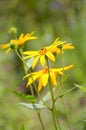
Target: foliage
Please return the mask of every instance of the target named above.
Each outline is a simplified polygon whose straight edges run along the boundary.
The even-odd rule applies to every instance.
[[[72,42],[76,49],[75,49],[73,53],[69,52],[69,50],[67,54],[64,54],[64,57],[66,57],[66,63],[70,63],[72,60],[72,63],[76,65],[75,66],[73,70],[69,74],[71,78],[68,77],[65,83],[66,88],[64,87],[65,92],[66,91],[70,89],[71,91],[73,84],[86,84],[85,74],[86,72],[85,65],[86,59],[85,54],[86,56],[86,43],[85,45],[86,39],[86,35],[85,37],[86,31],[86,1],[84,0],[77,0],[79,1],[71,0],[49,0],[42,0],[44,1],[38,0],[31,0],[33,1],[27,0],[14,0],[10,1],[6,0],[6,1],[1,0],[0,3],[0,13],[1,19],[0,23],[1,27],[0,31],[1,37],[1,41],[0,43],[4,43],[8,41],[9,41],[10,37],[12,37],[6,34],[11,26],[16,26],[19,32],[18,36],[21,32],[26,32],[34,30],[40,39],[34,43],[31,42],[31,45],[29,49],[34,49],[32,48],[38,49],[43,46],[47,45],[57,37],[57,35],[62,39],[66,40],[67,41]],[[15,55],[15,54],[11,53],[11,54],[12,55],[8,54],[7,58],[1,50],[0,55],[0,99],[1,103],[0,112],[0,129],[7,130],[12,130],[19,129],[22,123],[24,124],[26,130],[30,129],[31,130],[36,126],[35,129],[39,129],[41,130],[37,116],[32,116],[34,115],[32,111],[30,110],[24,109],[20,104],[19,108],[15,105],[19,103],[17,102],[22,102],[22,100],[17,98],[15,95],[11,94],[8,90],[8,88],[13,87],[11,88],[15,87],[15,89],[19,88],[20,91],[25,91],[23,92],[28,93],[29,89],[24,89],[25,85],[24,81],[23,80],[21,84],[20,82],[23,74],[21,71],[22,66],[19,64],[21,64]],[[86,130],[86,123],[83,121],[86,120],[85,114],[86,112],[86,97],[85,93],[77,88],[72,92],[65,95],[66,101],[66,103],[68,106],[72,124],[74,124],[74,129],[82,130]],[[47,129],[51,130],[51,127],[49,126],[52,121],[48,122],[49,118],[50,119],[49,115],[47,111],[44,112],[41,112],[44,120],[43,120],[46,126],[47,124]],[[59,114],[65,130],[67,129],[65,123],[66,125],[65,115],[64,110],[63,110],[60,105],[58,108]],[[44,89],[43,88],[43,96],[46,90]],[[39,41],[40,45],[37,45]],[[36,120],[38,124],[36,124],[35,120]],[[27,50],[27,45],[25,45]],[[28,129],[28,125],[29,123],[29,127]],[[23,127],[20,129],[24,129]],[[21,112],[24,111],[24,113]],[[83,86],[85,85],[80,85]],[[44,117],[45,114],[45,119]],[[45,121],[46,118],[46,123]]]

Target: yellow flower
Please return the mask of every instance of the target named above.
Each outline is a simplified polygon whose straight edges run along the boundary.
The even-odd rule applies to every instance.
[[[58,54],[65,52],[64,51],[64,50],[69,49],[74,49],[74,47],[71,43],[67,43],[64,41],[60,41],[58,37],[51,45],[47,47],[51,52],[55,54],[55,53]]]
[[[31,35],[33,35],[33,31],[32,33],[27,33],[26,35],[22,34],[21,34],[17,40],[13,39],[9,41],[11,42],[4,44],[0,45],[0,46],[2,49],[7,48],[9,49],[5,52],[7,53],[11,50],[14,45],[14,47],[17,46],[15,47],[25,44],[25,42],[27,42],[29,40],[37,39],[37,37]]]
[[[48,69],[47,67],[42,70],[38,71],[39,72],[34,72],[30,74],[26,74],[28,75],[24,76],[23,80],[24,79],[28,77],[28,79],[27,86],[28,86],[33,83],[37,78],[38,80],[38,91],[39,91],[43,88],[41,87],[45,87],[47,85],[49,78],[49,73],[50,75],[50,80],[51,80],[53,85],[56,86],[57,86],[57,82],[56,77],[58,75],[63,75],[64,74],[63,71],[66,70],[67,70],[73,67],[73,64],[70,65],[63,68],[50,68]]]
[[[45,59],[46,57],[55,62],[55,56],[54,55],[55,53],[58,54],[63,52],[63,50],[68,49],[73,49],[74,47],[72,44],[68,43],[69,44],[64,44],[65,42],[60,41],[58,37],[51,45],[43,48],[37,51],[26,51],[22,53],[25,55],[24,59],[26,59],[34,57],[34,59],[32,65],[32,69],[34,69],[39,59],[42,66],[46,65],[45,64]]]
[[[40,49],[42,50],[34,51],[29,51],[23,52],[24,55],[28,55],[23,59],[26,59],[34,57],[33,63],[32,64],[32,68],[35,68],[36,65],[39,59],[40,59],[40,62],[43,67],[45,64],[45,60],[47,56],[50,60],[55,61],[55,57],[54,56],[51,52],[47,47],[44,48]],[[52,50],[52,49],[51,48],[51,50]]]

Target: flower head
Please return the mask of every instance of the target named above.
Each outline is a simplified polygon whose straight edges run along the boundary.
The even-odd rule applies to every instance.
[[[27,51],[22,53],[25,55],[26,55],[24,59],[26,59],[34,57],[34,60],[32,64],[32,68],[35,68],[36,65],[39,59],[40,59],[40,62],[43,67],[45,65],[45,61],[46,57],[53,61],[55,61],[55,57],[54,56],[51,52],[52,49],[50,50],[46,47],[43,48],[37,51]]]
[[[2,49],[7,48],[9,49],[5,52],[7,53],[13,48],[11,47],[15,47],[25,44],[25,42],[29,41],[30,40],[37,39],[37,37],[31,35],[33,35],[33,31],[32,33],[27,33],[26,35],[22,34],[21,34],[17,40],[15,39],[11,39],[9,43],[4,44],[0,45],[0,46]]]
[[[27,86],[28,86],[33,83],[37,78],[38,80],[38,91],[39,91],[43,88],[41,87],[45,87],[47,85],[49,78],[49,73],[50,75],[50,80],[51,80],[53,85],[56,86],[57,86],[57,82],[56,77],[58,75],[63,75],[64,74],[63,71],[66,70],[67,70],[73,67],[73,63],[72,65],[67,66],[63,68],[49,68],[48,70],[48,67],[45,67],[44,69],[37,72],[34,72],[30,74],[26,74],[28,75],[24,76],[23,80],[24,79],[28,77],[28,79]]]
[[[59,54],[64,52],[64,50],[69,49],[74,49],[74,47],[71,43],[67,43],[64,41],[60,41],[58,37],[51,45],[47,47],[53,54],[56,54],[54,53]]]
[[[35,68],[35,67],[39,59],[42,66],[46,65],[45,64],[45,61],[46,57],[50,59],[50,60],[55,62],[55,56],[54,55],[55,53],[58,54],[63,52],[63,50],[68,49],[72,49],[75,47],[73,45],[69,43],[67,44],[65,44],[65,42],[60,41],[58,37],[51,45],[43,48],[37,51],[26,51],[22,53],[25,55],[24,59],[26,59],[34,57],[34,59],[32,65],[32,69]]]

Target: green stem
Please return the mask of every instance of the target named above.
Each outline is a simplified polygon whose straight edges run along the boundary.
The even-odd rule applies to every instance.
[[[56,119],[55,121],[55,116],[54,109],[52,109],[51,113],[52,111],[52,115],[55,128],[55,130],[59,130],[57,128]]]
[[[44,105],[50,110],[52,109],[45,103],[40,94],[37,88],[35,83],[33,81],[34,87],[38,96]]]
[[[55,112],[57,119],[56,117],[59,129],[60,130],[61,130],[60,122],[59,121],[58,116],[58,112],[56,110],[56,106],[55,108]]]
[[[51,109],[53,120],[55,128],[55,130],[59,130],[57,128],[57,126],[55,118],[55,110],[54,112],[55,106],[54,98],[53,89],[51,85],[50,78],[49,63],[47,57],[46,58],[48,68],[49,80],[49,89],[51,94],[52,102],[52,109]]]
[[[67,120],[67,123],[70,130],[72,130],[71,127],[69,119],[68,111],[67,111],[65,103],[63,97],[62,98],[61,97],[64,108]]]
[[[61,130],[61,128],[58,116],[58,111],[56,111],[56,105],[55,107],[55,111],[56,115],[57,119],[56,117],[59,129],[60,130]],[[56,59],[54,66],[56,69],[57,64],[57,60]],[[57,55],[55,53],[55,60],[57,57]],[[56,102],[56,98],[55,97],[54,102]],[[58,89],[59,89],[59,88],[58,87]]]
[[[19,58],[22,62],[24,67],[24,70],[26,70],[25,68],[25,66],[30,74],[31,74],[31,72],[29,68],[23,58],[22,55],[21,51],[16,49],[16,53]],[[32,85],[30,85],[31,94],[34,96],[34,92],[32,88]],[[18,51],[19,51],[19,52],[18,53]],[[25,72],[26,72],[27,71],[25,71]]]
[[[53,91],[50,81],[50,75],[49,64],[47,56],[46,58],[47,64],[49,77],[49,87],[52,99],[53,103],[54,102],[54,98]]]
[[[44,130],[44,127],[43,122],[40,115],[40,110],[36,110],[37,113],[41,124],[43,130]]]
[[[31,75],[31,72],[29,68],[26,64],[26,63],[23,59],[21,51],[19,49],[19,53],[18,50],[16,50],[16,53],[17,55],[23,63],[23,64],[28,70]],[[39,118],[42,128],[44,130],[44,126],[41,118],[40,111],[36,109],[35,109]],[[34,97],[34,92],[32,88],[32,86],[30,86],[31,93]],[[34,84],[35,88],[36,88],[35,82]]]
[[[63,97],[61,98],[65,112],[66,116],[67,122],[69,129],[69,130],[73,130],[71,128],[69,117],[68,112],[66,108],[65,101],[64,103],[64,98]],[[62,48],[61,51],[62,61],[63,73],[64,71],[64,58],[62,52]],[[62,77],[60,85],[61,91],[62,93],[63,85],[63,77]]]

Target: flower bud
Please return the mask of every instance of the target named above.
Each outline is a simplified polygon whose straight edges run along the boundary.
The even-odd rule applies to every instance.
[[[17,34],[17,28],[15,27],[11,27],[9,31],[10,34],[15,35]]]

